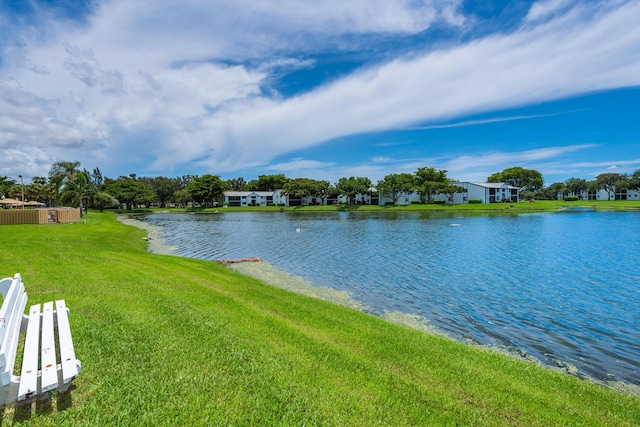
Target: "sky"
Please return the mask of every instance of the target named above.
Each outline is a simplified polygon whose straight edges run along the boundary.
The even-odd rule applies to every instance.
[[[444,169],[451,179],[482,182],[493,173],[515,166],[541,171],[547,185],[573,177],[590,180],[602,172],[630,173],[640,168],[640,2],[636,0],[348,0],[134,0],[0,0],[0,175],[17,180],[21,174],[27,183],[35,176],[46,176],[54,161],[79,161],[89,172],[98,166],[104,177],[145,176],[219,175],[223,179],[242,177],[248,181],[261,175],[282,174],[336,182],[340,177],[369,177],[374,183],[391,173],[412,173],[422,166]]]

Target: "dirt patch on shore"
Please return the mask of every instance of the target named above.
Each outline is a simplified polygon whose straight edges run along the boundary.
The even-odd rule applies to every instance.
[[[138,220],[130,216],[120,215],[116,218],[124,224],[136,227],[147,232],[147,236],[145,238],[149,245],[149,251],[158,254],[171,255],[177,248],[166,245],[162,237],[162,227],[158,226],[154,226],[144,221]]]
[[[354,299],[348,291],[342,291],[327,287],[320,287],[314,286],[308,281],[301,277],[292,275],[284,271],[278,269],[266,262],[248,262],[244,263],[229,264],[228,267],[247,275],[254,277],[268,284],[301,294],[333,302],[350,307],[358,310],[365,311],[367,307],[362,303]]]

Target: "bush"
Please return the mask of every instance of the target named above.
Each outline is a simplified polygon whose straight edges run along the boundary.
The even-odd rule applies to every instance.
[[[412,199],[411,204],[422,204],[424,203],[420,200],[413,200]]]
[[[118,214],[122,214],[143,213],[150,213],[154,212],[150,209],[140,208],[133,208],[129,210],[127,209],[115,209],[112,211]]]
[[[433,199],[432,204],[445,204],[445,201],[443,200],[434,200]]]
[[[482,204],[482,200],[480,199],[471,199],[467,202],[470,204]]]
[[[570,202],[571,201],[578,201],[579,199],[579,197],[575,196],[566,196],[565,198],[564,196],[564,201]]]

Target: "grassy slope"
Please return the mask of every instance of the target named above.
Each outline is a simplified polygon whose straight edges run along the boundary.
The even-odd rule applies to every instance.
[[[575,201],[571,202],[547,200],[542,200],[531,203],[526,201],[515,203],[471,204],[444,205],[440,204],[417,204],[393,206],[361,205],[342,205],[281,207],[275,206],[244,207],[177,209],[165,209],[153,208],[157,211],[182,212],[187,211],[224,213],[225,212],[256,212],[283,211],[393,211],[401,212],[406,211],[464,212],[491,213],[504,213],[549,212],[569,208],[591,208],[601,210],[630,210],[635,211],[640,210],[640,201]]]
[[[147,253],[143,231],[118,223],[112,214],[90,213],[86,225],[0,226],[2,277],[21,272],[32,304],[63,297],[67,302],[77,355],[84,365],[73,392],[29,407],[3,411],[1,425],[341,425],[604,425],[619,426],[640,424],[640,400],[578,379],[435,336],[430,336],[338,305],[305,297],[266,285],[211,262]]]

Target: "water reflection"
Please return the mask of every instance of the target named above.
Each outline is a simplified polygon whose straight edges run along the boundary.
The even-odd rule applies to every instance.
[[[640,242],[635,236],[640,225],[640,214],[612,212],[480,216],[385,212],[288,213],[226,213],[217,215],[153,214],[144,219],[153,225],[162,227],[166,244],[176,248],[175,255],[207,259],[217,259],[259,256],[276,268],[305,279],[315,287],[344,292],[374,314],[405,313],[428,321],[430,325],[457,339],[506,348],[578,374],[610,381],[623,381],[640,386],[640,298],[637,292],[637,254],[640,249]]]

